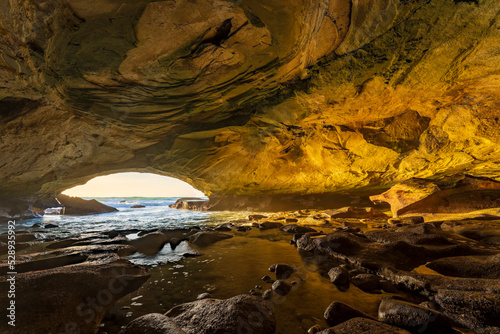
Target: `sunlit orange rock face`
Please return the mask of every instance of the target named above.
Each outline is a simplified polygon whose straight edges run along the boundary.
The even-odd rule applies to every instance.
[[[30,199],[49,197],[98,175],[121,171],[150,171],[183,179],[209,195],[253,195],[266,194],[377,193],[412,177],[434,178],[462,172],[477,176],[497,177],[500,160],[500,32],[498,18],[500,3],[494,0],[466,1],[331,0],[322,2],[295,0],[187,1],[71,0],[63,1],[5,1],[0,4],[0,153],[0,197]]]

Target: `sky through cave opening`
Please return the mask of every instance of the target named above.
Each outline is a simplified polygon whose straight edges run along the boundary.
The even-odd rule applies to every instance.
[[[187,183],[176,178],[150,173],[124,172],[103,176],[99,176],[89,180],[86,184],[73,187],[62,192],[65,195],[88,198],[111,197],[201,197],[205,196],[202,192],[196,189]]]

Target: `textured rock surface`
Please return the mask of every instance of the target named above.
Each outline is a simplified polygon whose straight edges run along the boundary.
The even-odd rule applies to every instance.
[[[500,162],[499,73],[500,60],[498,19],[500,8],[499,1],[384,0],[364,1],[335,0],[315,2],[297,0],[219,1],[93,1],[70,0],[66,1],[3,1],[0,5],[0,190],[2,198],[19,199],[28,204],[0,202],[8,211],[4,216],[23,215],[32,203],[49,200],[63,190],[103,174],[122,171],[147,171],[176,177],[190,183],[208,195],[307,194],[350,192],[377,192],[410,177],[430,177],[464,171],[472,175],[497,177]]]
[[[132,264],[128,261],[113,254],[106,254],[86,255],[73,251],[72,255],[19,263],[19,272],[16,277],[16,327],[8,326],[6,322],[0,323],[0,331],[11,333],[60,333],[69,331],[87,333],[96,333],[105,314],[115,301],[139,288],[149,277],[144,268]],[[8,290],[9,285],[8,276],[1,276],[0,281],[0,288]],[[7,294],[3,294],[0,300],[1,305],[8,305]]]
[[[209,299],[204,299],[189,303],[179,305],[168,311],[165,315],[169,317],[187,333],[214,334],[248,332],[259,334],[268,334],[275,333],[276,325],[272,308],[261,298],[244,295],[239,295],[225,300]]]

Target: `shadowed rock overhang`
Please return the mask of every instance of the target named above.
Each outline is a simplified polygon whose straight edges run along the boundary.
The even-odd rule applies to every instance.
[[[305,1],[297,0],[187,1],[109,0],[1,1],[0,11],[0,196],[4,201],[18,199],[33,201],[53,197],[63,190],[100,175],[124,171],[145,171],[176,177],[213,196],[345,193],[376,193],[411,177],[430,178],[463,172],[474,176],[498,177],[500,158],[500,2],[493,0],[468,1],[436,0],[341,0]]]

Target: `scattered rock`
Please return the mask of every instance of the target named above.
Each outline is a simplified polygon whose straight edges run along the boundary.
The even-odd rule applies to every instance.
[[[276,327],[272,308],[262,298],[246,295],[239,295],[225,300],[211,299],[205,299],[179,305],[168,311],[165,315],[169,317],[183,329],[187,334],[215,334],[238,333],[268,334],[275,333]],[[253,314],[258,315],[259,322],[252,318],[248,316]]]
[[[357,317],[348,320],[336,326],[323,331],[318,333],[325,334],[411,334],[408,331],[376,321],[370,319]]]
[[[252,229],[250,226],[239,226],[235,229],[240,232],[244,232],[248,231]]]
[[[379,287],[384,291],[390,293],[394,293],[398,292],[398,290],[391,282],[387,280],[382,279],[380,280],[379,281]]]
[[[389,299],[385,299],[380,303],[378,314],[379,320],[385,323],[405,329],[413,333],[451,333],[452,331],[448,321],[442,314],[434,310],[399,300]]]
[[[152,232],[136,239],[131,240],[126,243],[136,248],[140,252],[146,255],[153,255],[159,252],[168,241],[167,237],[161,232]]]
[[[71,197],[63,194],[59,194],[56,198],[63,208],[63,214],[72,215],[84,215],[104,213],[119,211],[117,209],[106,205],[101,203],[94,199],[90,200],[86,200],[76,197]]]
[[[290,277],[291,275],[297,271],[297,269],[289,265],[285,264],[275,264],[274,267],[274,271],[276,275],[277,279],[286,279]]]
[[[329,212],[331,218],[369,218],[375,216],[375,212],[373,208],[369,207],[364,207],[360,208],[356,207],[346,207],[339,209]]]
[[[360,289],[364,291],[371,291],[375,290],[379,288],[379,279],[377,276],[370,274],[360,274],[355,276],[351,279],[351,283]]]
[[[166,316],[158,313],[153,313],[141,316],[132,321],[123,328],[118,334],[166,334],[164,333],[173,334],[187,334],[176,323]]]
[[[228,239],[234,237],[231,235],[218,232],[199,232],[194,234],[189,238],[189,242],[197,246],[201,247],[205,247],[222,240]]]
[[[248,220],[258,220],[262,219],[267,218],[267,216],[258,214],[254,214],[256,215],[250,215],[248,216]]]
[[[68,324],[73,324],[72,327],[80,329],[82,333],[96,333],[101,322],[106,312],[113,303],[122,297],[138,289],[149,277],[144,268],[135,265],[115,254],[106,253],[84,256],[85,260],[80,259],[73,265],[57,267],[51,267],[51,261],[46,262],[47,269],[18,273],[16,277],[16,292],[16,305],[20,305],[16,310],[16,333],[66,333]],[[0,288],[4,291],[9,291],[9,283],[6,276],[1,276],[0,281]],[[92,316],[82,316],[83,310],[92,310]],[[7,303],[7,294],[3,294],[0,301],[2,304]],[[24,262],[23,266],[29,269],[29,262]],[[96,302],[95,307],[90,306],[91,301]],[[4,332],[2,323],[0,331]],[[46,312],[40,310],[51,310]]]
[[[272,289],[268,289],[266,290],[262,293],[262,297],[264,300],[268,300],[272,299],[273,295],[273,293]]]
[[[276,280],[272,285],[272,290],[276,293],[282,296],[284,296],[288,294],[291,290],[293,288],[289,284],[282,280]]]
[[[290,233],[296,233],[303,234],[309,232],[318,232],[313,228],[305,226],[301,226],[296,224],[289,224],[281,227],[280,228],[282,231]]]
[[[267,221],[260,224],[259,223],[259,228],[262,230],[272,229],[279,228],[283,226],[283,224],[278,222],[273,222]]]
[[[234,225],[231,223],[223,223],[225,224],[221,224],[216,227],[215,230],[218,231],[224,232],[225,231],[231,231]]]
[[[307,334],[315,334],[321,332],[321,329],[319,325],[315,325],[311,327],[310,327],[307,332]]]
[[[55,224],[49,223],[46,224],[45,223],[43,227],[47,229],[54,228],[58,228],[59,226]]]
[[[462,256],[442,258],[428,263],[426,266],[431,269],[443,275],[456,277],[471,278],[477,278],[500,279],[500,254],[489,256]]]
[[[145,208],[145,206],[143,205],[134,205],[129,208]]]
[[[262,277],[262,280],[266,283],[274,283],[274,281],[270,276],[266,275],[267,276]]]
[[[374,318],[346,304],[336,301],[334,301],[329,305],[324,314],[324,317],[329,326],[333,326],[337,325],[346,321],[352,318],[360,317],[362,318],[366,318],[374,320]]]
[[[298,222],[298,219],[294,218],[286,218],[285,221],[287,223],[293,223]]]
[[[338,267],[334,267],[336,268],[331,268],[328,273],[330,280],[333,284],[339,285],[343,285],[349,282],[349,277],[350,279],[349,273],[346,268]]]

